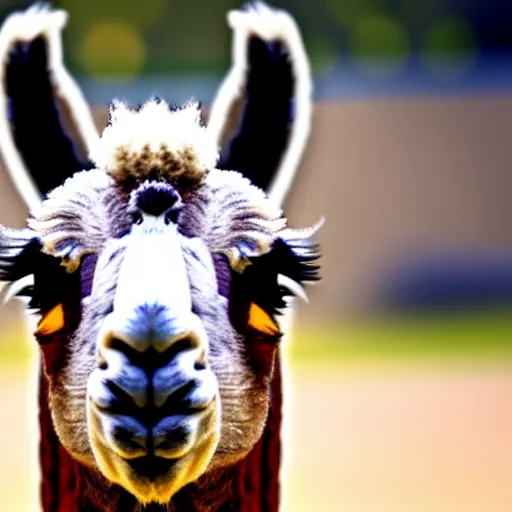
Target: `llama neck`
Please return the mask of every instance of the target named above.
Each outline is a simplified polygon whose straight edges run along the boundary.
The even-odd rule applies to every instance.
[[[164,506],[151,506],[142,509],[131,495],[119,487],[108,483],[99,472],[86,468],[73,459],[61,445],[53,428],[47,397],[49,385],[42,369],[40,378],[39,397],[40,410],[39,414],[40,428],[41,499],[43,512],[130,512],[180,512],[185,511],[206,512],[221,511],[242,512],[277,512],[279,505],[280,434],[281,422],[281,376],[280,361],[277,357],[272,384],[272,391],[268,421],[263,435],[247,457],[231,467],[211,472],[194,483],[187,486],[174,496],[171,504]]]

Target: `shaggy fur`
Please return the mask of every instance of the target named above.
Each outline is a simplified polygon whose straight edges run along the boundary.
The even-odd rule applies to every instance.
[[[261,190],[253,186],[246,178],[235,172],[214,170],[210,171],[184,205],[180,227],[185,234],[203,239],[213,253],[223,253],[227,255],[234,269],[241,271],[247,258],[267,252],[279,231],[285,227],[285,220],[281,216],[281,210],[272,204]],[[124,205],[118,200],[122,193],[116,186],[112,178],[99,169],[77,173],[62,186],[51,192],[45,202],[35,210],[28,225],[39,234],[45,253],[61,258],[70,272],[77,268],[84,255],[101,251],[111,235],[119,236],[126,233],[130,225],[128,205]]]
[[[179,188],[183,188],[199,183],[207,170],[216,167],[218,155],[216,143],[207,132],[206,128],[200,125],[200,111],[198,103],[190,103],[181,108],[171,110],[165,101],[151,100],[138,109],[131,109],[119,102],[115,102],[111,105],[109,124],[104,131],[98,144],[93,148],[91,156],[97,167],[105,170],[119,183],[125,183],[134,180],[139,183],[147,179],[166,179]]]

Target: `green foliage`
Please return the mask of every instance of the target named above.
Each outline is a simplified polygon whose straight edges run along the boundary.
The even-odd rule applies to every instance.
[[[399,364],[413,365],[432,362],[443,363],[478,363],[487,362],[500,363],[512,369],[512,315],[505,313],[476,313],[472,315],[421,316],[376,318],[355,322],[332,322],[313,325],[296,325],[287,350],[292,362],[301,364],[330,363],[348,366],[354,365]]]

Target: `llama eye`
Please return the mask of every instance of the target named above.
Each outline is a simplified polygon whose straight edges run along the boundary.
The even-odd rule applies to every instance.
[[[220,285],[223,281],[228,283],[229,289],[226,294],[229,299],[229,310],[230,320],[235,329],[241,332],[252,329],[268,336],[276,337],[281,333],[276,319],[287,306],[291,297],[303,295],[302,284],[318,280],[318,266],[313,263],[319,258],[317,246],[312,239],[309,232],[302,233],[289,231],[286,238],[277,238],[271,249],[268,253],[261,256],[247,258],[250,264],[241,272],[235,272],[229,266],[229,273],[230,279],[226,281],[221,270],[225,270],[227,264],[219,265],[223,260],[215,259],[217,276]]]
[[[242,273],[230,270],[229,290],[227,294],[229,301],[229,317],[234,328],[239,332],[256,331],[267,336],[275,337],[279,335],[280,330],[275,318],[278,308],[282,307],[282,299],[277,281],[277,272],[274,267],[272,259],[265,256],[257,258],[251,258],[250,263]]]
[[[31,296],[29,307],[39,311],[43,316],[39,323],[36,334],[40,337],[50,336],[61,331],[71,331],[77,326],[81,316],[81,272],[68,273],[61,263],[60,259],[39,252],[32,257],[31,268],[34,278],[34,285]]]

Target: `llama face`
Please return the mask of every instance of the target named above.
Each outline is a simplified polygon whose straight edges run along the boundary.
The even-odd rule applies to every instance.
[[[233,33],[233,64],[212,105],[207,129],[199,122],[200,112],[196,103],[172,109],[164,101],[152,100],[136,110],[114,102],[108,126],[99,138],[87,103],[62,61],[61,33],[67,13],[38,5],[9,17],[2,26],[3,77],[0,83],[0,150],[7,169],[31,212],[27,230],[11,230],[0,226],[0,280],[7,283],[8,295],[30,296],[30,307],[42,315],[35,334],[43,355],[44,371],[40,381],[40,404],[42,495],[43,509],[98,508],[119,508],[108,482],[119,484],[141,503],[168,503],[180,488],[206,474],[191,490],[211,508],[239,506],[235,489],[216,489],[223,474],[247,487],[264,509],[277,510],[278,496],[280,400],[280,374],[275,372],[281,335],[277,319],[292,295],[303,295],[302,283],[317,280],[315,230],[290,231],[279,208],[291,183],[309,134],[312,88],[308,62],[297,27],[289,14],[258,2],[227,14]],[[254,483],[250,464],[259,464],[268,454],[272,473]],[[72,490],[64,477],[56,483],[51,475],[56,466],[81,475]],[[69,455],[91,470],[69,461]],[[120,497],[128,493],[112,488]]]
[[[227,298],[221,296],[211,253],[201,238],[185,236],[174,222],[166,221],[164,212],[159,216],[143,213],[123,238],[108,241],[96,264],[90,297],[83,300],[82,320],[67,350],[69,363],[55,373],[51,390],[51,403],[57,429],[66,447],[80,458],[86,457],[96,464],[108,479],[123,486],[142,501],[166,501],[183,485],[195,479],[205,471],[215,451],[219,451],[219,460],[241,458],[258,438],[266,417],[266,396],[271,369],[271,360],[265,369],[253,370],[254,363],[241,335],[230,324]],[[186,212],[182,210],[182,223],[186,222]]]
[[[210,469],[231,464],[245,456],[261,436],[268,413],[269,390],[280,334],[275,315],[291,292],[278,280],[280,275],[297,284],[314,278],[317,268],[310,263],[317,257],[311,231],[297,232],[285,229],[285,219],[264,193],[236,172],[205,168],[205,155],[216,152],[208,147],[208,133],[199,125],[196,105],[173,111],[163,102],[151,102],[133,112],[122,106],[114,107],[110,124],[99,143],[96,159],[99,168],[78,173],[50,194],[28,222],[31,230],[12,253],[12,269],[25,265],[24,273],[34,273],[33,305],[43,313],[37,333],[43,352],[50,385],[49,399],[56,431],[64,447],[80,462],[98,469],[107,479],[124,487],[142,502],[167,502],[175,492]],[[157,115],[167,127],[165,138],[140,127]],[[8,247],[6,231],[2,245]],[[16,237],[10,233],[12,247]]]

